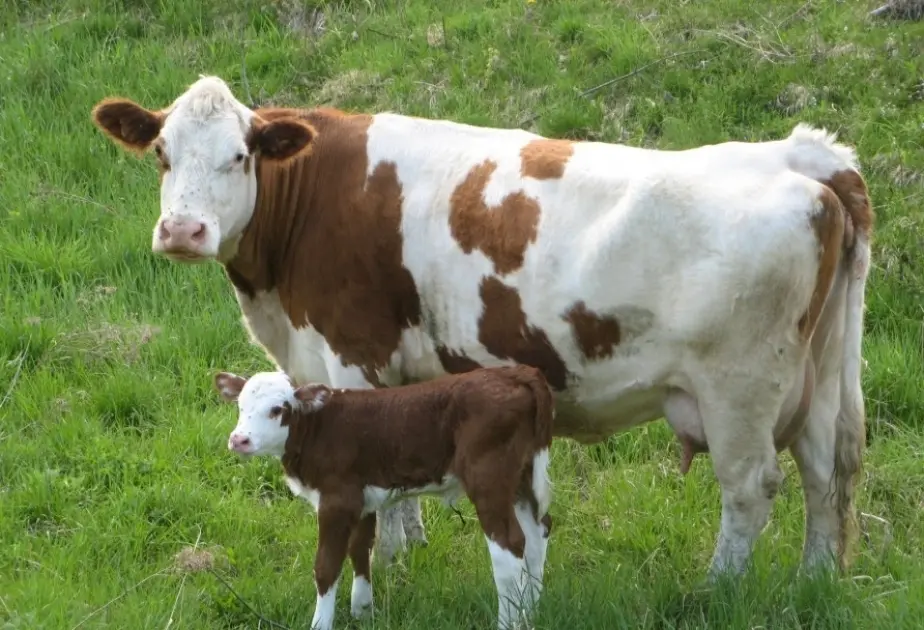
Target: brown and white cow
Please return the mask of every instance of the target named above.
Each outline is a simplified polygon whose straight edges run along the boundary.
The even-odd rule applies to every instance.
[[[226,400],[238,402],[239,418],[227,447],[244,456],[280,456],[287,483],[294,494],[310,502],[318,512],[319,536],[314,566],[317,599],[311,628],[330,630],[333,626],[336,595],[344,560],[349,555],[354,571],[350,605],[353,616],[359,618],[372,606],[370,557],[376,525],[376,511],[407,496],[438,495],[449,505],[465,494],[471,500],[483,530],[491,558],[498,599],[498,626],[501,630],[516,627],[529,616],[541,593],[547,544],[552,525],[549,509],[552,491],[548,471],[553,428],[553,399],[546,380],[538,369],[524,365],[476,370],[400,387],[356,390],[332,389],[323,384],[294,385],[284,372],[261,372],[248,379],[224,371],[216,375],[215,386]]]
[[[228,271],[251,335],[295,382],[324,381],[338,388],[394,385],[495,364],[524,363],[541,368],[556,394],[556,434],[588,443],[664,416],[684,444],[684,469],[694,453],[708,449],[722,492],[722,519],[710,575],[727,568],[741,572],[768,517],[782,478],[776,453],[789,447],[797,463],[806,495],[806,533],[803,560],[807,566],[845,565],[855,525],[854,490],[865,440],[865,412],[860,380],[862,327],[873,215],[854,152],[825,131],[800,124],[784,139],[757,143],[729,142],[676,151],[547,139],[522,130],[493,129],[392,114],[354,115],[331,109],[247,109],[218,77],[202,77],[165,109],[151,110],[123,98],[107,98],[94,107],[93,120],[111,138],[136,152],[154,150],[161,174],[161,215],[153,230],[153,251],[181,262],[216,260]],[[381,514],[379,552],[388,558],[406,534],[393,510]]]

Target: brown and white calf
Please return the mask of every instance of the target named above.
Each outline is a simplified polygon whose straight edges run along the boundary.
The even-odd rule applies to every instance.
[[[248,109],[219,78],[204,76],[164,109],[151,110],[124,98],[106,98],[94,108],[94,121],[110,138],[136,152],[154,151],[161,174],[160,217],[153,230],[153,251],[179,261],[218,260],[233,283],[248,329],[278,366],[297,382],[322,381],[341,388],[393,385],[491,365],[522,363],[541,368],[556,396],[555,433],[587,443],[665,417],[684,444],[684,471],[694,453],[708,450],[722,491],[722,518],[711,571],[744,569],[754,541],[767,522],[781,478],[776,451],[789,448],[796,461],[806,494],[805,564],[814,566],[845,562],[854,522],[854,488],[864,447],[865,413],[860,378],[864,304],[873,215],[854,151],[824,131],[798,124],[786,138],[762,142],[728,142],[674,151],[548,139],[522,130],[484,128],[386,113],[355,115],[329,109]],[[381,513],[379,550],[385,558],[404,543],[405,530],[393,509]]]
[[[214,383],[224,399],[238,402],[239,419],[227,446],[241,455],[271,455],[281,457],[287,483],[294,494],[308,500],[318,512],[319,538],[314,570],[318,598],[311,627],[326,630],[332,627],[337,589],[344,558],[349,555],[354,571],[351,599],[352,614],[359,618],[372,603],[370,559],[378,510],[406,496],[435,495],[450,503],[465,494],[471,500],[485,535],[492,562],[498,597],[498,628],[511,628],[537,601],[541,591],[547,543],[552,524],[548,513],[551,495],[548,467],[553,424],[553,400],[547,383],[539,370],[524,365],[480,370],[396,388],[348,390],[317,384],[294,385],[283,372],[262,372],[248,379],[225,372],[217,374]]]

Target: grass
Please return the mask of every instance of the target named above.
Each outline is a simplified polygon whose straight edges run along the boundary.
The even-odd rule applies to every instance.
[[[150,252],[150,233],[159,207],[154,165],[112,147],[90,124],[90,107],[107,94],[125,94],[153,108],[167,104],[202,72],[229,79],[238,94],[259,103],[332,105],[353,110],[383,110],[499,126],[523,126],[547,135],[677,148],[730,139],[779,138],[801,120],[834,129],[858,148],[878,214],[865,340],[869,441],[860,505],[865,536],[850,576],[828,580],[797,580],[803,517],[798,477],[789,455],[781,457],[788,479],[756,552],[754,569],[740,584],[701,589],[718,525],[719,495],[707,458],[698,459],[687,478],[679,476],[677,447],[663,423],[652,424],[586,449],[560,440],[553,452],[556,525],[536,628],[916,628],[924,614],[924,217],[924,88],[923,23],[869,21],[870,2],[605,0],[515,2],[496,0],[416,3],[225,0],[13,0],[0,14],[0,560],[0,628],[266,628],[201,563],[206,563],[264,616],[292,628],[308,626],[315,598],[311,574],[317,522],[309,507],[289,497],[275,462],[240,462],[223,447],[235,413],[211,391],[211,374],[219,368],[243,372],[267,366],[262,354],[247,342],[230,286],[217,265],[188,267],[157,259]],[[469,505],[465,524],[434,501],[423,502],[431,546],[409,552],[395,569],[374,575],[378,612],[362,628],[490,628],[496,611],[488,558]],[[348,627],[348,576],[338,606],[338,627]],[[188,546],[209,554],[178,563],[174,556]],[[582,92],[662,59],[604,88]]]

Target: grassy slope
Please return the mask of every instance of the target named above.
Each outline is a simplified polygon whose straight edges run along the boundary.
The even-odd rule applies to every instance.
[[[175,552],[198,541],[224,559],[218,570],[265,615],[293,627],[306,627],[312,613],[314,514],[288,496],[274,462],[240,463],[223,448],[234,414],[210,390],[210,374],[219,367],[245,372],[266,365],[245,337],[230,288],[217,266],[183,267],[153,258],[148,249],[158,202],[154,165],[123,154],[91,127],[88,110],[101,97],[119,92],[153,107],[166,104],[201,73],[218,73],[241,90],[242,40],[252,97],[262,102],[335,105],[509,126],[540,113],[528,126],[544,134],[678,148],[727,139],[779,138],[799,119],[836,129],[860,150],[879,216],[865,345],[871,438],[860,508],[889,522],[864,518],[869,533],[851,577],[836,583],[795,582],[802,526],[801,492],[791,458],[783,456],[788,481],[741,592],[696,590],[712,551],[719,513],[718,491],[706,459],[699,459],[687,479],[678,476],[676,447],[661,422],[583,450],[561,441],[554,451],[556,525],[538,628],[797,627],[915,627],[924,613],[924,471],[924,360],[921,184],[924,62],[919,54],[924,24],[872,25],[863,18],[869,3],[777,0],[772,9],[734,0],[692,3],[663,0],[418,3],[395,11],[374,0],[327,7],[324,35],[310,36],[289,6],[249,0],[70,0],[44,3],[16,0],[0,14],[0,513],[0,618],[4,628],[69,628],[132,585],[172,564]],[[378,616],[362,626],[468,628],[491,624],[495,604],[488,560],[478,529],[428,501],[424,506],[432,546],[409,554],[394,572],[376,574]],[[84,628],[164,628],[173,610],[174,628],[256,627],[255,621],[209,573],[158,574],[85,622]],[[586,98],[577,93],[671,53],[698,51],[666,61]],[[427,44],[427,26],[446,23],[445,43]],[[347,624],[349,577],[343,582],[338,626]]]

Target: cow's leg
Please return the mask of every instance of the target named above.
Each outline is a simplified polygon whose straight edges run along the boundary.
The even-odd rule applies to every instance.
[[[708,578],[713,581],[722,573],[742,574],[751,556],[753,544],[768,522],[773,501],[784,478],[777,461],[773,432],[783,400],[782,392],[765,382],[743,382],[737,380],[718,384],[710,396],[703,396],[699,399],[706,436],[714,469],[722,490],[722,510],[720,530]]]
[[[354,529],[349,541],[348,553],[354,570],[351,594],[351,611],[354,618],[360,618],[372,609],[373,602],[373,595],[371,583],[371,577],[370,556],[375,536],[376,522],[376,516],[374,512],[363,517]]]
[[[311,630],[332,630],[336,603],[336,597],[343,563],[346,557],[351,533],[360,522],[361,492],[358,497],[352,496],[322,496],[318,511],[319,539],[314,568],[314,574],[317,592],[317,600],[311,626]]]
[[[400,505],[403,527],[408,545],[420,546],[424,547],[428,546],[428,541],[422,519],[421,507],[419,498],[414,497],[400,501]]]
[[[838,538],[842,524],[836,508],[834,480],[835,476],[836,429],[840,407],[840,382],[839,363],[827,359],[822,364],[806,424],[802,432],[790,449],[798,467],[803,486],[805,505],[805,537],[803,551],[803,566],[807,569],[834,569],[838,548]]]

